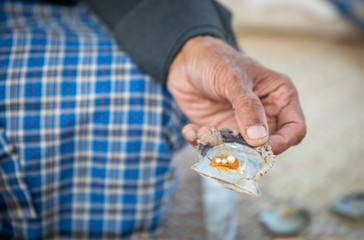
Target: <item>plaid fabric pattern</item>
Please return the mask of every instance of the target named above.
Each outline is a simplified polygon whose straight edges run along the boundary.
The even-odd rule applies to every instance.
[[[30,1],[0,1],[0,239],[126,239],[152,235],[169,208],[176,185],[175,169],[171,163],[171,155],[184,144],[180,131],[186,120],[163,85],[154,82],[140,70],[124,52],[120,51],[107,30],[82,3],[70,8]]]

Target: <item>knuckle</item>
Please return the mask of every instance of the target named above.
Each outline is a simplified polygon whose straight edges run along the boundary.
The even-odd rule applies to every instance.
[[[298,94],[298,92],[294,84],[293,85],[293,81],[286,75],[284,75],[281,77],[281,81],[284,83],[283,86],[285,91],[291,96],[297,96]]]
[[[273,72],[273,79],[274,77],[276,81],[281,82],[281,84],[286,86],[289,87],[295,88],[292,80],[287,74],[275,72],[274,74]]]
[[[292,81],[287,75],[281,74],[277,74],[274,76],[276,83],[277,81],[277,87],[276,89],[272,95],[274,97],[275,101],[276,102],[283,106],[287,104],[292,101],[296,101],[297,98],[298,100],[298,92]]]
[[[284,73],[277,72],[273,72],[272,74],[275,79],[279,81],[283,82],[289,85],[291,84],[293,85],[291,78],[286,74]]]

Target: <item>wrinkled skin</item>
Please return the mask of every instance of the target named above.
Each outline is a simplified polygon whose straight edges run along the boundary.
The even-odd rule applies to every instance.
[[[173,96],[182,110],[192,123],[183,128],[182,132],[187,141],[194,145],[198,136],[208,127],[238,129],[246,141],[253,146],[261,145],[268,141],[272,148],[274,153],[278,154],[301,141],[307,132],[303,114],[299,103],[297,90],[290,79],[286,76],[266,68],[245,55],[237,51],[221,40],[207,36],[199,36],[188,40],[171,64],[168,75],[167,88]]]

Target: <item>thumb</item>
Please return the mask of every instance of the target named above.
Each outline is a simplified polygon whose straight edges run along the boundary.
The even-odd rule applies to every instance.
[[[234,109],[235,118],[238,124],[241,134],[248,144],[254,146],[258,146],[264,144],[268,139],[268,134],[269,132],[265,112],[262,104],[259,98],[250,90],[246,91],[239,91],[231,97],[231,102]]]

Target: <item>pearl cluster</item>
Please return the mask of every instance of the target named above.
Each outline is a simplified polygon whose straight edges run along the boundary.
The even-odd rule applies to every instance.
[[[228,162],[230,163],[234,163],[236,159],[233,155],[229,155],[225,158],[216,158],[215,161],[216,163],[220,163],[227,164]]]

